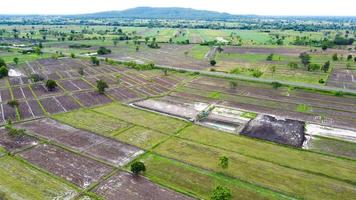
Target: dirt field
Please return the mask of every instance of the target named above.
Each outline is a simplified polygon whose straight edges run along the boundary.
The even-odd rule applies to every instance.
[[[147,179],[140,176],[136,176],[136,177],[131,174],[124,172],[120,172],[106,181],[100,184],[94,191],[108,200],[126,199],[135,200],[143,200],[141,199],[150,200],[189,200],[194,198],[188,197],[178,193],[161,187],[148,181]]]
[[[83,188],[87,187],[91,184],[97,181],[102,177],[110,172],[112,168],[96,161],[86,158],[54,146],[43,144],[45,145],[40,145],[27,151],[20,153],[21,156],[30,162],[45,169],[50,172],[67,180]]]
[[[24,135],[12,137],[8,135],[8,131],[3,128],[0,128],[0,146],[4,147],[7,151],[11,152],[15,152],[38,144],[38,140],[35,138],[28,136]]]

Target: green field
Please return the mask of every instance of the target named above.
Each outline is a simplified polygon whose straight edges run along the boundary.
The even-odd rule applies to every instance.
[[[147,165],[147,170],[144,175],[154,182],[167,186],[181,192],[203,199],[209,199],[213,189],[219,185],[223,185],[231,190],[234,199],[292,199],[283,195],[257,186],[252,184],[228,177],[212,172],[204,170],[185,164],[153,154],[146,154],[143,158],[139,159]]]
[[[114,138],[120,141],[122,141],[133,145],[144,149],[149,149],[161,142],[169,137],[169,135],[163,134],[159,132],[155,131],[145,128],[138,126],[136,126],[114,136]]]
[[[15,158],[9,156],[5,156],[0,158],[0,194],[4,195],[4,199],[14,199],[18,200],[23,199],[29,199],[33,200],[44,199],[72,199],[77,193],[76,189],[73,188],[60,181],[61,180],[52,177],[30,166]]]
[[[323,174],[327,176],[348,181],[356,182],[356,175],[353,173],[356,169],[356,161],[352,161],[314,153],[297,149],[294,149],[262,141],[226,133],[198,126],[190,126],[182,131],[179,135],[179,137],[199,143],[211,146],[254,158],[255,158],[291,168],[312,172],[318,174]],[[329,168],[331,164],[334,168]]]
[[[113,103],[106,106],[95,108],[93,110],[99,113],[124,121],[137,125],[138,125],[165,133],[173,134],[181,129],[186,126],[186,122],[176,119],[149,112],[122,105],[117,103]]]
[[[109,136],[113,133],[112,132],[121,130],[126,128],[130,125],[129,124],[123,121],[110,117],[99,114],[90,110],[89,110],[81,109],[83,110],[79,110],[72,112],[55,115],[54,114],[53,118],[64,123],[70,124],[70,125],[74,127],[79,128],[98,133],[104,135]]]
[[[179,139],[175,139],[165,142],[154,150],[154,152],[199,167],[217,172],[246,181],[270,188],[298,198],[313,199],[349,199],[356,195],[356,189],[353,185],[340,181],[322,176],[312,174],[284,167],[267,162],[252,158],[228,151]],[[220,156],[227,156],[230,161],[229,168],[224,170],[218,166],[218,161]]]

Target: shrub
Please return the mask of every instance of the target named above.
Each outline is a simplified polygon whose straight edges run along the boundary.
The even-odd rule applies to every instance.
[[[14,108],[15,107],[19,106],[19,102],[16,100],[11,100],[7,102],[8,105]]]
[[[318,64],[310,64],[308,67],[308,71],[316,71],[321,69],[321,66]]]
[[[324,79],[320,79],[319,82],[320,84],[324,84],[325,83]]]
[[[211,66],[215,66],[217,63],[215,60],[211,60],[210,63]]]
[[[252,74],[254,77],[258,78],[262,76],[263,74],[264,73],[259,70],[254,70]]]
[[[111,52],[111,50],[105,47],[99,47],[98,52],[97,50],[98,55],[104,55],[112,53]]]
[[[97,82],[96,80],[98,92],[101,94],[103,94],[108,87],[109,89],[109,87],[106,82],[102,80],[98,80]]]
[[[56,81],[52,80],[47,80],[46,85],[46,89],[47,87],[48,91],[52,91],[55,90],[58,85],[57,85]]]
[[[219,159],[219,166],[224,169],[227,169],[228,167],[229,161],[228,157],[224,156],[221,156]]]
[[[144,163],[137,161],[139,162],[133,162],[135,163],[131,164],[131,172],[135,174],[136,175],[137,175],[141,172],[145,172],[146,171],[146,167],[145,167]]]
[[[293,62],[289,62],[288,65],[290,68],[297,69],[299,67],[298,64],[299,63]]]
[[[35,82],[43,81],[44,79],[41,75],[37,74],[32,74],[31,73],[30,78]]]
[[[276,89],[282,86],[282,84],[278,82],[273,82],[271,83],[273,88]]]
[[[8,76],[8,70],[6,66],[2,66],[1,68],[0,66],[0,78],[2,78]]]
[[[221,186],[217,186],[213,191],[212,195],[211,196],[211,200],[230,200],[232,199],[231,190],[226,187]]]

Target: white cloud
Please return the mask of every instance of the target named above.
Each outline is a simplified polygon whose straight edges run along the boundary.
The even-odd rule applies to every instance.
[[[88,13],[100,11],[115,10],[120,10],[140,6],[165,7],[169,7],[173,6],[178,7],[187,7],[233,13],[234,14],[247,14],[270,15],[342,15],[355,16],[356,0],[340,0],[336,1],[332,0],[2,0],[0,7],[0,14],[67,14]]]

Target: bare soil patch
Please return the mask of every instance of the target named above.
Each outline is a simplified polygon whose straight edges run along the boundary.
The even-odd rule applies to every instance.
[[[57,147],[49,145],[43,144],[24,152],[20,153],[21,157],[38,166],[77,185],[82,188],[86,188],[91,184],[97,181],[102,177],[109,173],[113,169],[106,165],[90,159],[78,155]]]

